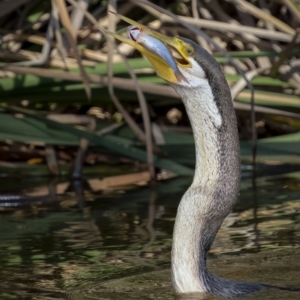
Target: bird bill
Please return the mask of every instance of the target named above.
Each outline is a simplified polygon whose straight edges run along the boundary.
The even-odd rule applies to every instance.
[[[118,15],[121,19],[132,25],[128,27],[127,31],[128,39],[114,32],[107,31],[105,32],[114,37],[120,41],[128,44],[141,53],[144,57],[150,61],[158,75],[165,80],[171,83],[176,83],[182,81],[186,81],[186,79],[182,74],[178,68],[177,63],[174,59],[171,52],[166,48],[169,46],[175,49],[180,53],[180,50],[177,50],[178,46],[178,38],[169,37],[149,29],[141,24],[121,15]]]

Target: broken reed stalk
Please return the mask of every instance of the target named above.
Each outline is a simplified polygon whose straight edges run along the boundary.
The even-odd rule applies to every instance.
[[[142,114],[143,118],[144,129],[145,129],[146,142],[147,162],[151,179],[151,180],[155,180],[155,170],[154,166],[153,147],[152,139],[151,124],[148,110],[145,97],[141,89],[138,88],[138,84],[137,79],[126,58],[123,55],[122,57],[125,63],[127,69],[130,74],[131,78],[133,79],[136,84],[137,88],[137,94]],[[109,11],[117,12],[116,5],[116,0],[109,0],[108,7],[108,18],[109,22],[108,29],[113,32],[117,31],[116,30],[116,24],[115,20],[116,16],[115,14],[109,14]],[[112,74],[112,59],[114,44],[111,40],[110,45],[112,45],[109,51],[109,57],[108,64],[110,68],[111,76]]]
[[[160,150],[156,147],[154,148],[152,142],[151,125],[149,115],[145,98],[134,73],[132,69],[125,58],[123,57],[125,63],[129,73],[135,85],[139,101],[141,106],[141,110],[143,114],[144,126],[145,126],[146,136],[144,133],[134,121],[131,117],[127,112],[115,95],[113,90],[112,61],[112,50],[110,49],[108,56],[109,57],[108,64],[108,85],[110,96],[112,100],[116,107],[123,116],[126,122],[140,140],[146,145],[147,151],[147,158],[149,167],[149,171],[153,180],[155,179],[154,161],[153,152],[153,147],[156,153]],[[93,24],[103,33],[107,36],[107,41],[111,40],[99,26],[95,18],[88,12],[84,10],[84,13],[87,18]],[[78,5],[75,1],[71,0],[66,0],[70,3],[76,7],[78,7]],[[114,8],[113,4],[110,10]]]

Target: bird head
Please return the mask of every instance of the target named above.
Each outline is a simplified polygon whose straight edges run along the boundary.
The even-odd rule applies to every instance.
[[[206,83],[207,81],[204,70],[196,59],[197,50],[198,45],[190,40],[184,38],[167,36],[153,30],[148,29],[141,24],[121,15],[118,15],[121,19],[134,26],[144,31],[146,30],[148,34],[154,37],[164,43],[166,47],[166,51],[170,51],[169,52],[183,76],[187,80],[180,80],[176,74],[176,70],[159,56],[157,54],[154,50],[150,51],[141,44],[133,40],[124,37],[116,33],[106,31],[107,33],[113,36],[117,39],[131,46],[140,52],[144,57],[148,59],[159,76],[171,84],[186,86],[198,86],[201,82]]]

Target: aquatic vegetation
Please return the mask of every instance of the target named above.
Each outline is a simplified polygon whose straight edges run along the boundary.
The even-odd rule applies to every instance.
[[[136,161],[149,164],[176,174],[192,174],[190,167],[193,163],[193,144],[183,106],[177,94],[153,73],[151,64],[120,42],[116,51],[102,30],[125,32],[128,24],[117,15],[108,12],[108,2],[97,1],[79,1],[80,7],[73,1],[48,1],[26,2],[18,0],[8,3],[0,2],[1,43],[0,48],[0,87],[1,91],[0,124],[0,152],[5,161],[9,161],[11,165],[0,164],[0,173],[5,174],[38,172],[39,165],[47,166],[53,175],[62,174],[65,165],[71,170],[74,161],[82,162],[83,152],[98,158],[84,160],[85,169],[96,163],[105,163],[111,161],[109,154],[121,161],[132,164]],[[296,146],[300,138],[294,133],[299,130],[300,78],[298,67],[300,57],[298,28],[300,22],[299,1],[261,2],[256,5],[240,0],[201,2],[201,6],[197,6],[197,1],[172,4],[163,8],[144,0],[122,3],[113,10],[138,22],[149,28],[158,29],[168,34],[185,36],[198,42],[211,53],[222,66],[230,85],[238,117],[240,138],[249,141],[253,128],[257,130],[258,138],[278,138],[284,134],[291,133],[284,138],[293,150],[286,153],[281,145],[274,147],[273,139],[266,139],[258,142],[258,161],[269,161],[268,157],[276,157],[275,161],[297,157],[299,153]],[[250,116],[251,90],[243,75],[249,80],[254,88],[256,121],[252,126]],[[244,142],[242,146],[242,158],[251,159],[251,143]],[[82,171],[77,162],[75,175],[79,177]],[[224,55],[223,49],[228,51],[229,57]],[[174,137],[174,131],[178,133],[178,138]]]

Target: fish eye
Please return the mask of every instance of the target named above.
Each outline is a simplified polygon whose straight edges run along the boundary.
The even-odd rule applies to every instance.
[[[191,46],[187,46],[185,49],[186,54],[189,56],[193,55],[194,53],[194,48]]]

